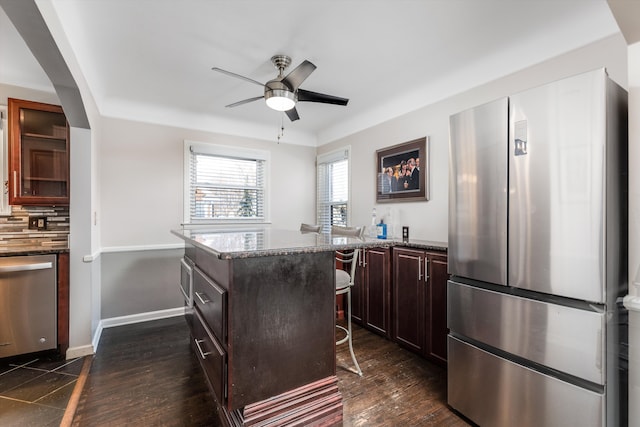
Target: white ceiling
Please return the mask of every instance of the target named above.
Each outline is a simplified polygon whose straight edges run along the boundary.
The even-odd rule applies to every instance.
[[[56,40],[65,38],[102,115],[132,119],[274,140],[283,121],[286,132],[282,141],[312,145],[325,143],[600,39],[620,31],[605,0],[181,0],[35,0],[49,25]],[[261,87],[211,71],[214,65],[264,83],[277,75],[269,59],[274,53],[292,56],[292,68],[306,58],[318,67],[300,87],[351,99],[346,107],[304,102],[297,107],[301,119],[295,122],[267,107],[262,100],[229,109],[225,105],[262,94]],[[0,9],[0,82],[38,89],[53,89],[4,13]]]

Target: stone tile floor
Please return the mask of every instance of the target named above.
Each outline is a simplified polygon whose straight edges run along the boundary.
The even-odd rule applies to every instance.
[[[0,426],[7,427],[19,426],[23,427],[32,426],[36,427],[53,426],[59,426],[83,365],[83,358],[68,360],[57,360],[55,355],[36,355],[0,360]]]

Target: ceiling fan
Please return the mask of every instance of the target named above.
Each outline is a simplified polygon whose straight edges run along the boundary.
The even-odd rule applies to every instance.
[[[212,70],[256,84],[264,88],[264,95],[239,101],[225,106],[231,108],[261,99],[265,99],[267,106],[278,111],[284,111],[291,121],[299,120],[299,116],[295,106],[297,102],[313,102],[347,106],[348,99],[301,89],[299,87],[303,82],[317,67],[309,61],[305,60],[288,74],[284,77],[284,70],[291,64],[291,57],[284,55],[275,55],[270,59],[278,71],[278,76],[264,84],[250,78],[216,67],[212,68]]]

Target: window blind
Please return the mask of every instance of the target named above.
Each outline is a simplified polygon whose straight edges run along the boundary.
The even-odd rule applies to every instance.
[[[322,226],[322,232],[330,232],[331,226],[334,225],[347,226],[349,222],[349,149],[345,149],[323,155],[318,157],[317,162],[317,223]]]
[[[190,150],[189,175],[189,215],[191,223],[229,220],[234,221],[253,221],[265,219],[265,171],[266,161],[262,159],[234,157],[201,152],[193,145]]]

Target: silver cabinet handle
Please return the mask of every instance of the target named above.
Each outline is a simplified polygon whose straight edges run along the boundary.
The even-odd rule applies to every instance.
[[[206,297],[206,293],[204,300],[203,298],[199,292],[195,292],[196,297],[199,299],[202,304],[206,304],[211,301]]]
[[[202,343],[206,340],[202,340],[194,339],[196,346],[202,358],[202,359],[206,359],[206,356],[211,354],[211,352],[203,352],[202,347],[201,349],[200,343]]]
[[[421,280],[423,276],[422,275],[422,258],[420,257],[418,257],[418,281],[420,281]]]
[[[429,264],[429,259],[425,258],[425,266],[424,271],[425,283],[428,279],[429,280],[428,270]]]
[[[43,262],[45,263],[22,264],[10,265],[4,266],[0,266],[0,273],[13,272],[38,270],[49,269],[53,267],[53,264],[50,262]]]

